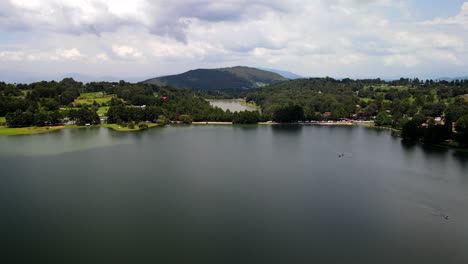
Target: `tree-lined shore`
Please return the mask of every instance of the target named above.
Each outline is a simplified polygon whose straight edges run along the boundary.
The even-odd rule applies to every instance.
[[[40,128],[49,127],[53,129],[66,127],[79,126],[83,127],[101,125],[121,131],[132,131],[171,123],[214,122],[226,122],[234,124],[253,124],[271,122],[286,123],[344,121],[372,121],[376,127],[386,127],[400,131],[403,138],[433,143],[450,143],[463,147],[468,145],[468,81],[440,81],[412,79],[402,79],[389,82],[378,79],[356,80],[347,79],[337,80],[328,77],[285,81],[277,84],[245,92],[227,91],[224,95],[218,93],[216,97],[246,98],[246,104],[257,105],[262,111],[252,111],[232,112],[211,106],[206,98],[213,98],[213,94],[188,88],[179,88],[145,83],[111,82],[94,82],[85,84],[67,78],[59,82],[40,82],[29,84],[12,84],[0,83],[0,124],[10,129],[18,128],[18,135],[25,132],[19,128],[37,128],[25,130],[34,133],[48,131]],[[7,134],[14,134],[11,129]]]

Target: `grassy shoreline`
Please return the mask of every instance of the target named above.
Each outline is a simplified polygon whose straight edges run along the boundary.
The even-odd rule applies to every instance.
[[[254,108],[258,110],[261,110],[261,107],[260,106],[253,103],[249,103],[244,100],[246,99],[242,100],[245,101],[240,105],[245,106],[246,106]]]
[[[3,126],[0,126],[0,136],[28,135],[39,134],[55,131],[63,129],[87,128],[105,127],[117,131],[123,132],[140,131],[137,125],[133,130],[127,127],[122,127],[116,124],[101,124],[99,125],[89,126],[67,125],[62,126],[42,127],[31,127],[11,128]],[[156,124],[148,124],[148,128],[152,128],[159,126]]]

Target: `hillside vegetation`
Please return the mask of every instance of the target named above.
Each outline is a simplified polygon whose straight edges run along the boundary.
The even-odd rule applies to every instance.
[[[435,142],[454,139],[468,145],[468,104],[464,99],[464,95],[468,93],[468,81],[437,82],[430,80],[423,82],[417,79],[401,79],[397,81],[386,82],[379,79],[369,80],[353,80],[349,79],[337,80],[330,78],[314,78],[293,80],[251,91],[246,94],[247,101],[257,103],[262,109],[262,113],[276,121],[283,122],[291,122],[301,120],[337,120],[341,119],[374,120],[377,126],[385,126],[400,130],[405,138],[420,139],[429,142]],[[456,124],[456,134],[452,133],[454,124]]]
[[[236,67],[213,69],[201,69],[193,70],[180,74],[160,77],[147,80],[142,83],[146,83],[160,85],[168,85],[178,87],[187,87],[200,90],[211,91],[244,91],[282,82],[288,80],[280,75],[275,73],[254,68],[239,66]]]

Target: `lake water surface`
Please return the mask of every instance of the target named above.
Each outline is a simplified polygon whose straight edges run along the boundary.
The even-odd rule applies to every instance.
[[[247,110],[250,111],[257,111],[259,110],[255,107],[248,105],[243,105],[244,101],[239,99],[210,99],[209,101],[212,106],[215,106],[220,108],[226,111],[227,110],[231,110],[229,111],[233,112],[237,111],[238,112]]]
[[[200,126],[192,125],[150,129],[146,131],[125,133],[102,128],[72,129],[37,135],[0,137],[0,224],[2,263],[303,263],[468,263],[468,155],[404,142],[385,131],[361,127],[293,126]]]

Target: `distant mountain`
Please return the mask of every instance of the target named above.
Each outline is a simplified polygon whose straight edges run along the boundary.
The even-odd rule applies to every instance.
[[[199,69],[193,70],[180,74],[149,79],[142,82],[163,85],[168,85],[178,87],[188,87],[201,90],[213,91],[230,90],[248,90],[266,86],[288,80],[288,79],[276,73],[249,67],[241,66],[236,66],[236,67],[212,69]]]
[[[83,82],[83,83],[96,82],[117,82],[121,80],[125,80],[127,82],[138,82],[142,79],[144,79],[144,77],[127,77],[105,76],[95,76],[77,73],[69,73],[53,78],[51,78],[57,81],[61,81],[65,78],[72,78],[76,81]]]
[[[462,80],[467,80],[468,78],[468,76],[463,76],[465,77],[453,77],[455,78],[447,77],[442,77],[437,80],[445,81],[449,81]]]
[[[25,72],[13,70],[3,70],[3,68],[0,72],[0,82],[13,83],[28,83],[44,81],[52,81],[50,80],[60,81],[66,78],[72,78],[77,81],[85,83],[94,82],[106,81],[107,82],[116,82],[122,80],[129,82],[139,82],[146,77],[130,77],[102,76],[96,76],[78,73],[69,73],[60,75],[46,74],[33,73],[29,72]]]
[[[258,68],[260,69],[272,72],[279,74],[284,77],[288,79],[301,79],[306,77],[302,76],[301,76],[297,74],[287,71],[273,69],[263,68]]]

